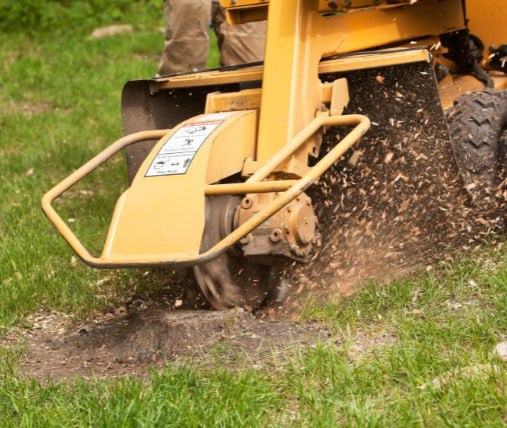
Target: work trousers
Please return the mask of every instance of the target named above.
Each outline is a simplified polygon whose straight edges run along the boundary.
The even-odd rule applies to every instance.
[[[266,22],[256,22],[230,26],[226,23],[224,11],[219,5],[219,0],[165,0],[164,8],[166,25],[164,50],[159,68],[159,74],[168,74],[203,69],[207,66],[209,43],[209,26],[211,22],[217,36],[220,53],[220,64],[224,66],[235,65],[263,60],[266,28]]]

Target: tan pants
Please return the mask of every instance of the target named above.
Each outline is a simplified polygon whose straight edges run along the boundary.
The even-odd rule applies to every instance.
[[[164,9],[166,25],[164,50],[159,68],[159,74],[170,74],[207,68],[209,41],[209,23],[211,22],[216,33],[220,52],[220,62],[221,66],[236,65],[249,62],[262,61],[264,53],[266,22],[259,22],[230,26],[226,23],[223,9],[219,5],[218,0],[166,0]]]

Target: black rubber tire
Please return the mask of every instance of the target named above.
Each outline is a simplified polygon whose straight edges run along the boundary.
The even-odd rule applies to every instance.
[[[507,130],[507,91],[501,91],[486,89],[481,91],[468,93],[458,98],[448,113],[448,125],[455,159],[466,188],[472,199],[473,204],[478,208],[487,211],[495,210],[498,206],[497,194],[499,185],[504,178],[506,158],[505,149]]]

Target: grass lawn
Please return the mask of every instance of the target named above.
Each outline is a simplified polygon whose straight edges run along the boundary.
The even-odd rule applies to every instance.
[[[507,338],[507,250],[506,246],[468,255],[453,264],[444,264],[419,277],[386,285],[368,284],[360,295],[341,303],[308,304],[303,317],[331,326],[333,338],[270,368],[234,371],[218,366],[213,370],[172,365],[146,379],[118,379],[44,384],[20,377],[18,370],[19,350],[0,350],[0,426],[119,426],[123,427],[182,426],[456,426],[505,426],[507,422],[507,374],[505,364],[493,356],[494,345]],[[0,34],[0,226],[0,332],[7,332],[12,325],[23,325],[26,316],[41,306],[80,318],[141,288],[160,285],[150,271],[96,271],[81,264],[40,212],[40,198],[46,190],[121,135],[120,120],[120,92],[125,81],[155,74],[163,36],[154,30],[137,30],[132,34],[91,41],[81,34],[27,36],[22,34]],[[94,248],[101,248],[101,231],[108,225],[113,204],[126,183],[123,160],[120,156],[66,195],[57,207],[84,241]],[[211,64],[216,65],[216,51]]]
[[[493,355],[494,345],[503,338],[507,329],[507,251],[503,250],[482,254],[481,259],[440,266],[434,274],[427,274],[415,279],[386,285],[371,284],[353,300],[316,307],[310,304],[304,317],[319,320],[333,329],[333,339],[270,367],[232,371],[218,365],[214,370],[170,365],[161,372],[152,374],[148,380],[130,379],[68,382],[45,385],[18,377],[15,354],[5,353],[0,369],[3,377],[0,393],[0,408],[4,426],[143,426],[383,426],[505,426],[507,415],[507,375],[504,364]]]

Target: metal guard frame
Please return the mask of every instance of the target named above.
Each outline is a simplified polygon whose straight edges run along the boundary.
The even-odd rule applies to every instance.
[[[268,205],[208,250],[195,256],[168,254],[166,258],[148,262],[127,260],[123,261],[111,260],[105,257],[95,257],[91,255],[52,206],[52,202],[70,188],[128,145],[147,140],[160,139],[170,131],[169,129],[144,131],[128,135],[119,139],[51,189],[42,197],[42,209],[51,222],[79,257],[87,264],[96,268],[140,267],[149,266],[182,267],[206,263],[217,257],[301,194],[310,186],[368,131],[371,125],[369,118],[363,115],[356,114],[337,116],[330,116],[326,113],[321,113],[312,121],[244,183],[220,184],[205,186],[206,196],[232,194],[283,192]],[[292,154],[320,129],[327,126],[352,126],[356,126],[343,139],[299,180],[285,180],[263,181],[278,166]]]

